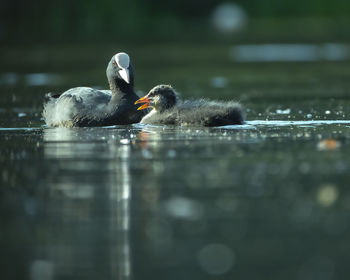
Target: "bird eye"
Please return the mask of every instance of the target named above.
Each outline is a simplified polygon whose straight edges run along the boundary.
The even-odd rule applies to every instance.
[[[117,66],[117,64],[113,59],[112,65],[115,67]]]

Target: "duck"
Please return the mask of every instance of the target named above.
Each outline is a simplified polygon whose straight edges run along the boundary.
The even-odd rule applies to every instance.
[[[133,103],[140,98],[134,91],[134,79],[133,68],[128,54],[124,52],[120,52],[112,56],[107,66],[106,73],[110,90],[99,90],[88,87],[78,87],[72,88],[60,94],[49,93],[45,95],[44,102],[43,118],[47,125],[51,127],[83,127],[102,126],[125,125],[139,122],[146,113],[138,111],[137,106]]]
[[[137,100],[135,104],[144,103],[137,110],[143,110],[148,108],[152,109],[149,113],[142,118],[140,123],[146,124],[161,125],[194,126],[199,126],[210,127],[230,125],[239,125],[244,124],[244,117],[242,108],[240,104],[234,101],[230,101],[226,102],[206,99],[186,100],[181,100],[180,96],[171,85],[158,85],[150,90],[147,95]]]

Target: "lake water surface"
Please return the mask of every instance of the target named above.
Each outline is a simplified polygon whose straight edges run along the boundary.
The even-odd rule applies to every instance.
[[[135,62],[136,89],[143,94],[155,84],[170,83],[186,97],[202,97],[239,100],[245,107],[247,118],[246,125],[211,128],[133,125],[96,128],[50,128],[45,126],[41,118],[42,97],[45,92],[62,90],[79,85],[105,87],[104,70],[111,55],[120,50],[119,46],[110,46],[101,54],[102,47],[92,47],[81,53],[77,47],[66,48],[4,48],[2,54],[4,63],[1,67],[0,138],[0,183],[0,279],[267,279],[347,279],[350,272],[348,264],[350,248],[350,97],[350,63],[346,59],[339,61],[239,63],[230,60],[231,46],[213,46],[198,51],[194,46],[158,48],[154,46],[130,49]]]

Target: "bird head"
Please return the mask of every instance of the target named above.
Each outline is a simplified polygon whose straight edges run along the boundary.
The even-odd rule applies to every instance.
[[[160,112],[171,108],[175,106],[178,100],[178,96],[174,89],[171,86],[167,85],[158,85],[149,91],[149,93],[145,96],[139,99],[134,104],[145,103],[136,110],[142,110],[148,108],[152,108]]]
[[[107,68],[107,76],[114,79],[121,80],[130,85],[133,81],[133,76],[132,69],[130,61],[130,58],[127,53],[121,52],[113,56]]]

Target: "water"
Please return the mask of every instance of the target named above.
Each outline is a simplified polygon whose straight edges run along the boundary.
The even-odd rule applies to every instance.
[[[44,126],[40,113],[42,92],[69,87],[88,80],[101,86],[105,84],[103,74],[93,75],[100,69],[72,71],[59,74],[60,62],[50,69],[50,75],[28,76],[29,73],[43,73],[45,63],[29,64],[28,71],[9,75],[11,83],[1,84],[0,133],[0,183],[0,271],[2,279],[302,279],[346,279],[349,272],[348,261],[350,193],[348,189],[350,161],[350,126],[348,88],[348,62],[322,62],[300,65],[289,63],[238,65],[205,56],[200,64],[199,55],[172,63],[172,57],[162,64],[162,48],[153,64],[162,70],[150,73],[149,60],[141,60],[136,68],[138,90],[146,91],[157,83],[167,81],[182,90],[184,96],[230,97],[241,100],[247,111],[247,123],[242,126],[228,126],[217,128],[177,127],[135,125],[98,128],[49,128]],[[211,58],[221,64],[210,69],[202,66]],[[218,87],[212,84],[212,77],[225,77]],[[9,63],[3,73],[16,73]],[[29,86],[28,77],[41,78]],[[192,46],[181,50],[186,54],[191,53]],[[188,62],[191,66],[182,72]]]
[[[242,45],[234,46],[231,51],[231,58],[236,61],[241,62],[273,62],[290,61],[294,62],[317,61],[325,60],[326,61],[341,61],[349,59],[350,51],[349,46],[342,44],[325,44],[321,45],[301,44],[261,44],[259,45]]]

